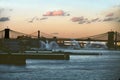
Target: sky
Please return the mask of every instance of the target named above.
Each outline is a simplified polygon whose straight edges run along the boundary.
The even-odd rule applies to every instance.
[[[40,31],[60,37],[70,37],[77,38],[99,34],[107,32],[112,30],[120,32],[120,13],[119,15],[120,9],[120,0],[0,0],[0,31],[8,26],[10,29],[25,33],[30,34],[38,30],[40,30]]]

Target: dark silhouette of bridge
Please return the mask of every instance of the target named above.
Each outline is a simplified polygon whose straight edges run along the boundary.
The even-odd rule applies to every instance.
[[[54,36],[50,34],[44,33],[44,32],[37,31],[30,34],[28,34],[20,32],[6,28],[6,29],[0,31],[0,38],[3,39],[9,38],[10,39],[15,39],[21,37],[25,36],[24,37],[38,38],[38,36],[41,37],[49,38],[53,38]],[[40,35],[38,35],[38,32],[39,32]],[[8,36],[7,37],[7,35],[8,35]]]
[[[51,34],[48,34],[44,32],[40,32],[39,30],[30,34],[28,34],[20,32],[13,30],[6,28],[8,29],[1,30],[0,33],[0,38],[3,39],[9,38],[10,39],[15,39],[20,37],[24,37],[37,38],[44,38],[49,39],[54,37],[57,37],[55,36]],[[88,40],[93,41],[108,41],[108,37],[110,32],[113,33],[113,37],[115,41],[115,38],[118,43],[120,40],[120,33],[111,31],[109,32],[103,33],[91,36],[85,37],[80,37],[75,39],[75,40],[84,41],[90,41]],[[73,38],[64,38],[60,36],[56,36],[58,37],[57,38],[57,39],[62,40],[70,40]]]
[[[27,40],[31,39],[42,40],[46,41],[44,40],[50,40],[48,41],[53,40],[58,41],[56,42],[60,45],[66,45],[64,44],[66,41],[70,41],[73,39],[71,38],[64,38],[60,36],[57,36],[57,37],[53,35],[42,32],[39,30],[30,34],[23,33],[13,30],[12,30],[8,28],[5,29],[0,31],[0,39],[3,40],[13,40],[18,39],[16,40],[23,39],[29,39]],[[120,42],[120,33],[112,31],[104,33],[103,33],[96,35],[86,37],[82,37],[74,39],[74,40],[79,41],[90,41],[88,42],[92,41],[95,41],[106,42],[108,47],[111,48],[115,48],[117,47],[117,43]],[[79,44],[83,44],[85,43],[81,43]]]

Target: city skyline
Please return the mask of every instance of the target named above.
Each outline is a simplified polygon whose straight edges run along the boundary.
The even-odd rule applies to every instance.
[[[0,3],[0,29],[3,29],[7,27],[7,26],[11,29],[21,32],[29,34],[38,30],[57,36],[68,37],[82,37],[89,36],[101,33],[107,32],[111,30],[120,32],[120,27],[119,29],[120,21],[119,13],[120,9],[120,0],[105,0],[107,1],[101,0],[76,0],[78,1],[70,0],[54,0],[54,2],[52,2],[49,0],[25,0],[1,0]]]

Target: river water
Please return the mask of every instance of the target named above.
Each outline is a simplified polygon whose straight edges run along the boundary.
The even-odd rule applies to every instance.
[[[118,54],[112,55],[101,55],[93,56],[95,55],[89,56],[85,55],[85,56],[82,55],[70,56],[70,60],[32,60],[30,59],[26,61],[27,63],[27,64],[23,66],[7,65],[0,65],[0,80],[119,80],[120,76],[120,55]]]

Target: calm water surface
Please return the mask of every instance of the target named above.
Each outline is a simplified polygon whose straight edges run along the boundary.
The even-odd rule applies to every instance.
[[[68,60],[26,60],[27,64],[23,66],[7,65],[0,65],[0,80],[118,80],[120,77],[120,55],[100,55],[98,56],[72,56],[70,57],[71,59],[67,61]]]

